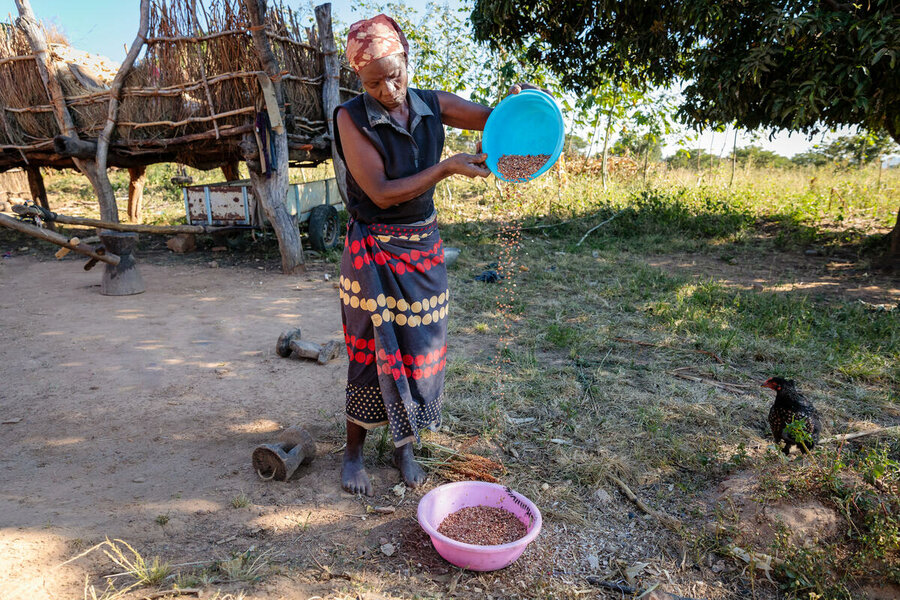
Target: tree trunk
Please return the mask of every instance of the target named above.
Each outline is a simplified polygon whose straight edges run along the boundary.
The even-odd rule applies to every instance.
[[[26,171],[30,190],[33,202],[43,208],[49,211],[50,207],[43,179],[39,167],[33,166],[27,166]],[[48,229],[55,230],[55,225],[53,221],[46,221],[46,225]]]
[[[68,137],[77,138],[78,134],[65,102],[65,98],[59,81],[56,66],[50,58],[45,36],[38,24],[28,0],[15,0],[19,13],[17,24],[27,37],[32,51],[36,57],[35,61],[61,133]],[[89,180],[97,195],[103,220],[118,222],[118,213],[114,193],[105,170],[98,169],[96,160],[73,158],[73,162]]]
[[[730,178],[729,187],[732,187],[734,182],[736,167],[736,147],[738,136],[738,130],[736,125],[735,127],[733,147],[731,176]]]
[[[900,263],[900,209],[898,209],[897,219],[894,227],[890,233],[890,249],[889,254],[895,264]]]
[[[146,180],[146,167],[142,166],[140,167],[133,167],[128,169],[130,178],[129,182],[128,203],[127,213],[129,222],[134,223],[140,223],[142,219],[142,204],[143,192]]]
[[[239,161],[234,161],[222,165],[221,170],[224,177],[226,181],[236,181],[240,180],[239,167]]]
[[[346,205],[347,202],[346,177],[346,166],[337,151],[333,118],[334,111],[340,104],[340,61],[338,55],[333,33],[330,3],[325,3],[315,8],[318,40],[324,55],[324,75],[322,91],[322,97],[328,135],[332,138],[331,150],[332,154],[332,162],[339,191]]]
[[[608,143],[611,131],[614,105],[609,108],[606,128],[604,138],[602,154],[601,169],[602,186],[605,191],[607,189],[608,173]],[[614,95],[613,102],[614,103],[618,100]]]
[[[286,201],[289,184],[288,161],[288,141],[286,132],[283,127],[281,133],[270,131],[275,147],[271,162],[265,175],[251,168],[250,173],[251,186],[269,222],[273,228],[279,243],[283,274],[292,274],[305,271],[304,258],[296,220],[287,212]],[[271,49],[265,29],[266,0],[244,0],[252,25],[251,33],[253,38],[255,51],[266,74],[272,82],[278,107],[283,119],[284,108],[284,97],[281,78],[281,69]]]

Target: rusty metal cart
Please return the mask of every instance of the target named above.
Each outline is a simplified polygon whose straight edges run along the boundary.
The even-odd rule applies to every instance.
[[[192,225],[224,226],[228,227],[262,229],[267,223],[261,206],[254,195],[249,181],[236,181],[225,183],[185,186],[183,192],[187,222]],[[340,221],[338,211],[344,209],[335,178],[290,185],[287,200],[289,214],[297,216],[298,224],[306,224],[310,245],[314,250],[321,251],[335,247],[340,239]]]

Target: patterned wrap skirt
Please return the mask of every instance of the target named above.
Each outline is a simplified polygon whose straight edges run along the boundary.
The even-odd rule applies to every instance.
[[[435,218],[420,224],[407,225],[363,224],[351,218],[341,261],[340,294],[342,317],[349,362],[346,396],[346,415],[348,420],[369,430],[388,423],[394,444],[398,447],[419,439],[419,431],[427,427],[433,430],[440,425],[446,356],[446,342],[449,295],[443,247]]]

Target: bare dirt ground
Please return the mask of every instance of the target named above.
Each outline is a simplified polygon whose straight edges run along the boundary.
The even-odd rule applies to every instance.
[[[602,592],[583,583],[585,573],[631,569],[667,582],[669,591],[697,598],[739,598],[747,590],[726,588],[703,557],[693,557],[671,534],[641,513],[615,490],[597,496],[595,521],[587,525],[549,518],[540,538],[516,564],[493,577],[461,572],[441,560],[415,522],[415,505],[423,492],[392,493],[399,475],[385,464],[369,462],[376,483],[376,498],[366,500],[343,493],[339,486],[345,357],[324,366],[275,356],[273,343],[284,329],[301,326],[304,338],[319,342],[343,337],[335,288],[323,275],[335,266],[316,262],[306,276],[288,277],[248,264],[212,269],[202,258],[161,256],[140,266],[148,291],[138,296],[112,298],[99,295],[100,269],[84,274],[81,259],[46,260],[14,254],[0,261],[0,422],[0,599],[82,598],[86,578],[101,591],[105,577],[121,571],[97,551],[62,565],[107,537],[125,539],[146,557],[159,556],[186,572],[250,550],[264,555],[267,567],[262,580],[202,583],[207,598],[218,592],[238,598],[293,598],[526,597],[599,597]],[[303,423],[318,441],[318,459],[287,483],[261,482],[250,466],[250,453],[257,444],[273,440],[281,427]],[[658,266],[688,268],[709,274],[691,257],[659,257]],[[861,295],[867,302],[896,302],[899,286],[882,287],[883,295]],[[396,506],[394,515],[367,515],[366,506]],[[747,280],[725,264],[715,277]],[[389,557],[380,550],[388,542],[398,549]],[[459,339],[455,352],[473,350]]]
[[[900,304],[900,276],[887,274],[862,268],[851,258],[833,257],[784,252],[764,252],[723,258],[705,254],[670,254],[648,257],[648,264],[655,267],[704,278],[712,278],[726,285],[744,289],[756,289],[760,291],[777,292],[801,291],[814,297],[819,296],[829,299],[845,299],[862,301],[871,304],[883,304],[892,307]]]

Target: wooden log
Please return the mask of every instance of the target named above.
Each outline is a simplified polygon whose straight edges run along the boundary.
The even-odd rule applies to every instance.
[[[27,174],[30,191],[34,202],[46,210],[50,210],[47,194],[42,175],[39,168],[35,166],[27,166],[25,170]],[[54,230],[55,226],[51,220],[47,225],[49,229]]]
[[[141,0],[140,7],[140,22],[138,32],[124,60],[120,66],[110,86],[107,119],[104,127],[97,141],[96,161],[98,170],[106,173],[109,146],[116,123],[122,86],[126,77],[130,71],[144,43],[149,26],[149,0]]]
[[[340,63],[334,38],[330,3],[325,3],[315,8],[319,42],[324,60],[324,78],[322,86],[322,98],[328,134],[332,141],[331,146],[332,162],[339,191],[345,203],[347,202],[346,178],[346,166],[337,151],[333,118],[334,111],[340,104]]]
[[[62,156],[77,158],[88,159],[95,157],[97,152],[97,143],[94,141],[80,139],[76,137],[72,137],[63,135],[54,136],[52,143],[54,152]]]
[[[146,180],[146,166],[128,168],[129,174],[128,211],[128,220],[132,223],[140,223],[142,219],[142,204],[143,192]]]
[[[151,234],[168,235],[174,235],[184,233],[216,233],[234,229],[233,227],[217,227],[194,225],[185,225],[163,226],[110,222],[94,219],[61,215],[57,213],[52,213],[48,216],[43,214],[34,207],[17,206],[12,209],[18,214],[30,216],[37,216],[63,224],[74,225],[117,231]]]
[[[278,133],[273,131],[274,154],[271,158],[273,162],[266,177],[254,170],[250,171],[251,185],[278,239],[283,273],[290,274],[305,271],[304,258],[296,221],[287,210],[286,201],[289,185],[289,154],[288,141],[286,132]],[[255,50],[261,65],[272,83],[280,116],[284,111],[284,96],[282,83],[279,78],[282,71],[271,48],[265,30],[266,0],[242,0],[252,24],[251,31]]]
[[[114,254],[100,254],[88,245],[81,243],[72,244],[65,236],[58,233],[46,230],[30,224],[22,222],[3,214],[0,214],[0,225],[57,245],[65,247],[75,252],[89,256],[97,260],[114,266],[119,264],[120,258]]]

